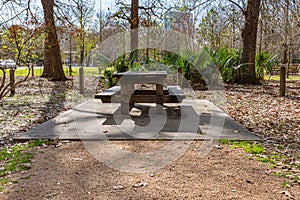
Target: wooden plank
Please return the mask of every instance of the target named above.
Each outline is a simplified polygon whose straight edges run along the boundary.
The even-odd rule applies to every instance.
[[[14,69],[10,69],[10,97],[13,97],[15,94],[15,70]]]
[[[158,83],[163,85],[167,77],[167,72],[165,71],[152,71],[148,72],[131,72],[117,73],[113,75],[119,82],[120,83],[141,84],[151,83],[154,84]]]
[[[285,96],[286,82],[286,69],[285,67],[281,67],[280,70],[280,90],[279,92],[281,97]]]
[[[163,85],[159,84],[156,84],[156,112],[157,114],[161,114],[163,111],[163,95],[164,97]]]
[[[101,93],[95,95],[96,100],[97,99],[101,99],[103,103],[111,103],[113,97],[114,101],[114,102],[119,103],[128,104],[128,101],[130,104],[139,103],[157,103],[157,102],[162,104],[165,103],[181,103],[186,97],[186,96],[183,90],[178,86],[169,86],[168,85],[167,90],[163,90],[163,95],[157,95],[156,90],[136,90],[132,93],[131,97],[128,93],[121,95],[120,90],[120,86],[115,86]],[[127,109],[128,108],[124,108],[124,110]],[[129,89],[130,91],[130,88],[126,88]]]
[[[293,74],[297,74],[298,72],[298,64],[290,64],[289,67],[289,73]]]
[[[165,71],[151,71],[147,72],[129,72],[117,73],[113,74],[114,77],[119,78],[123,76],[125,76],[129,78],[144,77],[165,77],[167,76],[167,72]]]
[[[132,95],[129,102],[130,104],[139,103],[156,103],[157,101],[157,96],[155,95]],[[160,97],[162,103],[180,103],[182,102],[184,98],[183,96],[169,95],[165,95]],[[119,103],[127,103],[128,105],[128,101],[125,100],[124,97],[117,95],[119,96],[114,96],[114,102]]]
[[[109,99],[111,99],[112,96],[115,95],[119,94],[121,89],[120,86],[115,86],[113,87],[108,89],[103,92],[96,94],[95,95],[95,99],[101,99],[103,103],[108,103],[108,100],[109,100],[109,103],[112,101],[110,100]]]
[[[167,88],[169,95],[185,95],[184,91],[178,86],[168,86]]]
[[[138,89],[134,91],[134,95],[156,95],[156,90],[140,90]],[[166,95],[168,95],[168,90],[163,90],[163,94]]]
[[[120,86],[114,86],[98,94],[102,94],[108,92],[115,92],[115,93],[120,91],[121,90]]]
[[[185,100],[186,96],[184,92],[180,87],[181,86],[169,86],[167,87],[170,98],[171,103],[172,102],[176,102],[176,99],[178,103],[181,103],[183,100],[184,98]]]
[[[130,102],[129,104],[130,98],[134,92],[134,85],[132,84],[130,84],[126,82],[121,82],[121,96],[123,100],[122,99],[121,106],[121,113],[124,114],[128,114],[128,113],[130,109]],[[114,100],[115,102],[115,99]]]
[[[181,87],[182,89],[183,87],[183,78],[182,69],[180,66],[177,70],[177,85]]]

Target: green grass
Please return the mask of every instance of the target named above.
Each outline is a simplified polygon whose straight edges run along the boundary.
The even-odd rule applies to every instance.
[[[290,187],[291,185],[295,185],[295,184],[299,186],[300,188],[300,185],[298,181],[299,181],[299,178],[297,174],[293,172],[277,171],[271,174],[273,176],[285,178],[285,179],[282,185],[284,187]]]
[[[3,185],[7,184],[9,181],[9,179],[7,178],[0,178],[0,192],[4,191],[3,190]]]
[[[291,172],[281,172],[279,171],[272,174],[272,175],[280,177],[287,177],[285,178],[289,177],[293,177],[289,179],[294,180],[298,180],[298,176],[295,174]]]
[[[289,75],[289,78],[285,79],[288,81],[300,81],[300,75]],[[275,81],[280,81],[280,76],[278,75],[274,75],[272,76],[271,76],[270,80]],[[269,75],[265,75],[264,79],[267,80],[269,79]]]
[[[269,162],[273,163],[273,161],[272,161],[268,158],[264,157],[260,157],[262,158],[258,158],[257,160],[263,163],[269,163]]]
[[[284,160],[288,159],[288,157],[284,155],[274,154],[275,155],[271,155],[270,158],[274,160]]]
[[[219,140],[220,143],[225,144],[231,145],[232,148],[240,148],[244,149],[245,152],[252,154],[260,154],[264,152],[265,150],[265,148],[259,144],[254,143],[246,141],[239,141],[223,140]]]
[[[218,143],[225,144],[231,144],[234,142],[231,140],[226,139],[217,140],[220,142]]]
[[[284,161],[288,159],[286,156],[282,155],[275,154],[273,155],[268,156],[264,157],[260,157],[256,159],[260,161],[260,162],[267,163],[276,164],[276,162],[280,162]]]
[[[99,73],[99,71],[97,67],[87,67],[89,68],[84,68],[84,74],[85,76],[89,76],[98,75]],[[17,69],[15,71],[15,76],[24,77],[28,74],[28,70],[27,68]],[[41,76],[42,72],[43,72],[43,68],[39,67],[36,67],[34,70],[34,76]],[[79,74],[79,68],[72,68],[73,73],[71,74],[74,76],[78,76]],[[69,69],[66,67],[64,67],[64,71],[67,77],[68,75],[69,77]],[[6,72],[7,76],[9,73],[9,72],[7,69]],[[30,75],[31,77],[31,73],[30,71]]]
[[[290,184],[286,181],[285,180],[282,184],[283,187],[285,188],[289,188],[290,186]]]
[[[0,178],[0,185],[5,184],[6,184],[10,181],[9,180],[8,178],[3,179],[5,178]]]
[[[23,77],[27,76],[28,72],[28,69],[16,69],[15,72],[15,76],[23,76]],[[37,68],[35,69],[34,70],[34,75],[36,76],[40,76],[42,73],[42,68]],[[31,77],[31,73],[30,71],[30,75]]]
[[[40,146],[44,144],[49,145],[47,144],[51,144],[51,141],[49,140],[42,140],[38,139],[40,140],[35,140],[31,141],[28,145],[28,147],[33,147]]]
[[[27,144],[18,144],[14,146],[10,147],[5,147],[0,149],[0,166],[1,164],[0,173],[0,193],[3,189],[3,185],[7,184],[10,180],[5,176],[7,175],[17,171],[21,171],[28,170],[31,168],[30,163],[32,158],[34,158],[34,154],[30,152],[28,152],[29,149],[34,147],[36,146],[40,146],[43,144],[50,144],[51,142],[52,141],[44,140],[35,140],[33,141],[32,141]]]
[[[278,146],[277,144],[277,148],[282,150],[283,148],[284,150],[284,146],[279,144]]]
[[[233,148],[243,148],[245,152],[253,154],[259,154],[263,153],[265,149],[261,145],[257,144],[252,144],[248,142],[239,142],[241,143],[233,144]]]
[[[252,142],[244,141],[221,140],[220,141],[219,139],[219,143],[228,145],[232,148],[239,148],[243,149],[246,153],[253,154],[250,156],[249,155],[249,159],[255,159],[260,162],[268,164],[270,168],[275,168],[277,165],[277,163],[286,163],[289,159],[286,155],[280,154],[272,154],[270,155],[261,144]],[[288,174],[281,172],[280,173],[276,175],[284,177],[290,174]],[[292,167],[295,167],[300,170],[300,164],[296,164],[296,165]],[[279,146],[280,148],[284,146]],[[254,155],[256,155],[254,157],[252,155]],[[294,177],[297,178],[299,177]]]
[[[6,148],[1,150],[0,154],[1,158],[0,161],[2,161],[4,163],[4,167],[0,170],[0,177],[2,177],[6,175],[11,172],[16,171],[23,170],[27,170],[30,168],[22,164],[26,163],[30,163],[30,159],[31,159],[34,157],[32,153],[27,152],[23,152],[28,149],[28,146],[24,145],[25,146],[19,145],[17,145],[10,149]]]

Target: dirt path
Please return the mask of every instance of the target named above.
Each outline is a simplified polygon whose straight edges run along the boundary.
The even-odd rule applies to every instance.
[[[258,199],[299,199],[300,195],[300,187],[283,188],[284,179],[279,177],[269,175],[270,169],[267,164],[264,164],[250,157],[242,149],[232,149],[226,145],[213,149],[207,157],[200,158],[198,154],[203,142],[194,142],[186,153],[173,163],[161,169],[151,173],[124,173],[108,167],[95,159],[86,150],[81,142],[70,142],[54,148],[50,146],[46,148],[35,149],[36,155],[32,164],[32,169],[22,174],[15,174],[14,178],[19,179],[17,184],[10,185],[6,192],[1,194],[1,199],[120,199],[247,199],[251,200]],[[162,142],[140,141],[135,141],[134,145],[130,142],[115,142],[116,144],[125,148],[129,146],[133,147],[135,152],[143,151],[144,149]]]

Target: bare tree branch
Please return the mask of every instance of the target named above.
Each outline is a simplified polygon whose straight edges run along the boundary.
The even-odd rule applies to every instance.
[[[232,0],[228,0],[229,2],[233,4],[240,9],[243,14],[246,15],[246,12],[244,8],[240,6],[241,5],[236,2]]]
[[[10,82],[5,86],[1,89],[0,87],[0,100],[7,95],[10,91],[9,87],[11,86],[11,89],[15,89],[18,85],[26,81],[27,81],[27,80],[29,76],[31,71],[29,66],[28,69],[29,67],[29,69],[27,74],[25,78],[17,82],[16,82],[12,87]],[[0,70],[3,71],[2,67],[0,67]],[[4,81],[1,83],[4,83],[5,79]],[[5,70],[4,73],[5,75]]]

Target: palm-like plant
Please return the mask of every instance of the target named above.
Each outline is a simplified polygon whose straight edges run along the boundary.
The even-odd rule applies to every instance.
[[[263,78],[264,72],[265,72],[268,74],[272,74],[272,72],[274,68],[278,63],[278,55],[271,55],[270,53],[266,52],[261,52],[257,54],[256,59],[256,72],[258,76],[258,78]]]
[[[237,69],[243,65],[240,65],[241,53],[236,49],[230,49],[222,48],[212,52],[214,51],[209,51],[209,52],[213,59],[220,72],[221,75],[224,82],[234,82],[235,78],[236,69]]]

